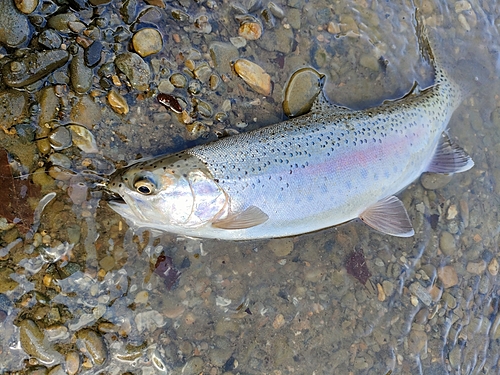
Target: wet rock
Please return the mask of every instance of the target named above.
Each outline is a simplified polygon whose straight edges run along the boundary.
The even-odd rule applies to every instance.
[[[247,40],[256,40],[260,38],[262,34],[262,25],[259,20],[251,16],[244,16],[240,21],[240,25],[238,31],[239,36],[240,36]]]
[[[425,332],[414,329],[411,330],[408,340],[408,348],[412,355],[417,355],[423,351],[426,346],[427,342],[427,336]]]
[[[12,0],[4,0],[0,2],[0,45],[14,48],[20,46],[27,41],[30,30],[29,24],[27,16],[21,13],[16,9]]]
[[[324,76],[320,74],[315,70],[311,68],[304,68],[295,72],[290,79],[285,92],[285,98],[283,102],[283,108],[286,115],[290,117],[299,116],[308,112],[311,108],[315,99],[321,91],[321,82]]]
[[[193,358],[189,359],[182,369],[182,374],[185,375],[197,375],[203,372],[204,363],[202,359],[199,357],[191,357]]]
[[[418,282],[415,282],[410,285],[409,290],[423,303],[427,306],[431,305],[432,301],[432,298],[428,291]]]
[[[92,133],[86,128],[82,126],[76,125],[70,125],[66,127],[68,127],[71,132],[72,136],[73,144],[81,150],[86,153],[96,153],[99,151],[94,137]]]
[[[89,0],[90,4],[96,6],[107,4],[111,2],[111,0]]]
[[[70,22],[74,22],[78,21],[78,19],[74,13],[61,13],[63,14],[58,14],[51,17],[49,19],[47,23],[47,26],[56,30],[63,33],[68,33],[72,32],[72,31],[69,25]]]
[[[270,75],[265,72],[260,66],[248,60],[244,59],[238,59],[234,64],[234,68],[237,74],[255,91],[261,94],[266,96],[271,94],[272,87],[271,84],[271,79]]]
[[[48,364],[53,363],[58,356],[58,355],[52,348],[46,339],[43,333],[36,324],[31,320],[27,319],[20,322],[19,326],[20,330],[19,334],[21,346],[27,354],[36,358],[42,362]]]
[[[85,63],[84,58],[84,54],[83,50],[79,47],[78,53],[73,57],[71,61],[69,71],[70,69],[71,83],[73,88],[78,94],[83,94],[90,90],[92,85],[93,73],[92,69],[88,67]]]
[[[445,255],[449,256],[453,256],[456,252],[456,245],[454,236],[450,233],[446,231],[442,232],[439,240],[439,246],[441,250]]]
[[[294,247],[293,240],[288,238],[284,238],[286,239],[275,239],[271,240],[266,244],[266,248],[274,253],[276,256],[281,257],[288,256],[286,255],[290,254]]]
[[[14,273],[15,273],[13,269],[6,267],[1,267],[0,270],[0,293],[5,293],[10,291],[14,289],[18,286],[17,282],[11,279],[10,275]]]
[[[231,63],[239,57],[239,53],[236,47],[229,43],[217,42],[212,42],[209,47],[210,55],[213,62],[216,70],[219,74],[223,74],[230,75],[232,71],[231,67]]]
[[[53,149],[57,151],[62,150],[71,146],[72,142],[72,138],[71,133],[69,129],[63,126],[59,126],[52,131],[49,135],[49,140]]]
[[[103,44],[99,41],[94,41],[89,47],[85,49],[84,54],[84,59],[85,63],[87,66],[92,68],[98,65],[101,59],[101,55],[103,48]]]
[[[468,272],[476,275],[480,275],[485,271],[487,267],[487,263],[483,260],[482,260],[478,262],[469,262],[466,267],[467,271]]]
[[[71,109],[70,114],[70,121],[74,123],[79,124],[91,129],[97,124],[101,121],[102,114],[100,106],[94,101],[90,95],[83,95],[79,96]]]
[[[128,52],[118,56],[115,61],[116,67],[126,75],[132,87],[140,91],[144,91],[148,90],[151,77],[151,74],[149,66],[146,63],[137,53]]]
[[[137,13],[137,0],[124,0],[122,6],[120,10],[120,13],[122,16],[125,23],[130,24],[136,19]]]
[[[2,71],[5,84],[9,86],[17,88],[29,85],[44,77],[65,64],[69,57],[69,52],[62,50],[51,50],[46,51],[30,53],[22,59],[11,61],[4,66]]]
[[[431,173],[423,173],[420,180],[423,187],[428,190],[436,190],[442,188],[448,184],[451,180],[452,179],[452,175],[441,174]]]
[[[456,272],[453,266],[447,265],[449,266],[445,266],[438,269],[438,277],[441,281],[444,287],[445,288],[449,288],[454,286],[458,284],[458,277]]]
[[[286,29],[286,28],[281,27],[274,30],[270,31],[263,34],[256,42],[260,47],[270,52],[280,52],[284,54],[288,54],[292,51],[292,47],[294,40],[294,34],[291,28]]]
[[[38,39],[38,43],[42,46],[48,49],[58,49],[60,48],[62,43],[62,39],[59,35],[58,33],[51,29],[46,29],[39,34]]]
[[[37,8],[38,4],[38,0],[15,0],[14,2],[16,6],[19,11],[25,14],[29,14],[31,13]]]
[[[150,311],[145,311],[137,314],[135,318],[136,325],[140,333],[146,331],[153,332],[156,328],[164,326],[166,322],[163,317],[159,312],[152,310],[148,310]]]
[[[8,90],[0,92],[0,126],[2,130],[7,131],[13,126],[17,124],[22,123],[27,115],[27,94],[16,90]]]
[[[102,365],[106,361],[108,356],[107,347],[103,337],[98,333],[90,329],[83,329],[77,332],[77,337],[80,341],[82,349],[89,355],[93,363],[97,365]]]
[[[187,84],[187,80],[185,76],[183,74],[179,73],[175,73],[169,79],[172,85],[177,88],[184,88]]]
[[[80,358],[79,354],[75,351],[71,351],[66,354],[65,362],[66,368],[67,373],[70,375],[74,375],[78,372],[80,365]]]
[[[151,28],[144,28],[135,33],[132,39],[132,44],[134,49],[141,57],[145,57],[160,52],[163,46],[162,36],[158,30]]]
[[[488,269],[489,273],[493,276],[495,276],[498,274],[499,268],[499,263],[497,259],[495,258],[493,258],[488,265]]]
[[[116,113],[121,114],[127,114],[129,111],[129,107],[127,102],[125,98],[119,93],[115,90],[111,90],[108,94],[107,98],[109,103],[111,107]]]

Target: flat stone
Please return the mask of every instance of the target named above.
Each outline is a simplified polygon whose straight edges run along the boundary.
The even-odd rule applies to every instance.
[[[0,3],[0,45],[2,45],[13,48],[20,46],[28,40],[30,29],[27,16],[19,12],[14,5],[14,2],[10,0],[2,0]]]
[[[469,262],[466,267],[467,271],[468,272],[473,274],[480,275],[485,271],[487,267],[487,263],[483,260],[482,260],[478,262]]]
[[[215,69],[219,74],[223,74],[230,75],[232,71],[231,67],[231,63],[235,61],[239,57],[239,53],[236,47],[229,43],[217,42],[212,42],[209,47],[210,55],[214,64]]]
[[[151,79],[151,74],[149,66],[146,63],[137,53],[128,52],[118,56],[115,61],[116,67],[126,75],[132,87],[138,90],[142,91],[146,91],[149,87],[149,83]]]
[[[429,292],[418,282],[415,282],[410,285],[409,290],[423,303],[427,306],[431,305],[432,302],[432,298]]]
[[[17,88],[29,85],[44,77],[65,64],[69,58],[69,53],[64,50],[48,50],[50,51],[35,52],[27,54],[26,56],[18,60],[11,61],[3,67],[3,79],[6,85]]]
[[[27,94],[16,90],[8,90],[0,92],[0,127],[5,131],[6,131],[16,124],[22,123],[27,115]]]
[[[427,173],[422,174],[422,175],[420,180],[423,187],[428,190],[436,190],[441,188],[445,186],[450,182],[452,178],[452,174],[446,175],[447,174]]]
[[[450,233],[446,231],[444,231],[443,233],[442,231],[439,241],[439,246],[441,250],[445,255],[450,256],[454,255],[456,252],[456,245],[454,236]]]
[[[103,48],[103,44],[99,41],[94,41],[89,47],[85,49],[84,54],[85,64],[90,67],[94,67],[98,65],[101,60],[101,55]]]
[[[71,82],[73,89],[79,94],[83,94],[89,91],[92,85],[93,73],[92,69],[85,65],[84,58],[84,54],[83,49],[79,48],[78,52],[72,59],[70,64],[70,68]]]
[[[438,277],[441,281],[446,289],[454,286],[458,284],[458,277],[456,272],[453,266],[447,265],[449,266],[445,266],[438,269]]]

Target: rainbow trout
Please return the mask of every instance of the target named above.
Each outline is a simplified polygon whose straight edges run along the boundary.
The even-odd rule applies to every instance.
[[[470,170],[474,163],[462,149],[451,142],[445,132],[450,117],[462,99],[462,90],[448,76],[434,57],[426,38],[425,48],[435,72],[434,85],[422,90],[414,90],[401,99],[386,102],[376,108],[353,110],[329,104],[321,93],[308,114],[257,130],[229,137],[174,154],[139,162],[116,172],[110,178],[108,189],[122,197],[122,202],[110,201],[111,207],[135,226],[153,228],[192,237],[237,240],[291,236],[333,226],[358,218],[376,230],[393,236],[408,237],[415,233],[404,206],[395,195],[419,177],[423,172],[454,173]]]

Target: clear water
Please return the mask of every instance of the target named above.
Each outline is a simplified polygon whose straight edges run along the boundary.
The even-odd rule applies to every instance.
[[[71,336],[84,327],[98,328],[108,321],[117,327],[115,332],[103,333],[109,357],[103,366],[93,366],[90,373],[179,374],[385,374],[392,370],[392,374],[491,374],[500,373],[500,282],[498,278],[498,206],[500,190],[500,89],[498,74],[500,7],[493,1],[465,1],[438,3],[426,1],[418,5],[434,38],[436,51],[445,58],[449,70],[460,79],[470,79],[475,69],[486,69],[490,77],[458,108],[449,124],[449,135],[470,153],[476,164],[471,171],[453,176],[449,184],[434,191],[424,189],[418,181],[400,194],[417,231],[414,238],[402,239],[382,235],[356,221],[330,229],[286,239],[246,242],[180,239],[173,235],[132,230],[100,200],[101,192],[93,191],[82,205],[71,206],[63,191],[58,191],[60,203],[43,217],[41,226],[55,239],[67,240],[68,225],[55,223],[54,215],[70,209],[82,231],[78,243],[57,266],[63,268],[67,260],[81,265],[81,271],[61,280],[51,304],[63,304],[70,317],[61,320]],[[228,72],[229,81],[214,93],[202,95],[218,112],[226,99],[232,100],[228,123],[213,123],[208,137],[187,136],[182,123],[152,98],[135,96],[129,116],[121,117],[106,109],[102,120],[93,130],[103,154],[94,160],[103,160],[102,155],[114,162],[174,151],[215,138],[214,133],[228,127],[242,131],[280,121],[284,87],[294,71],[308,65],[327,75],[326,92],[331,101],[357,109],[404,96],[416,79],[423,88],[432,81],[432,71],[420,56],[414,28],[413,4],[370,1],[278,1],[286,16],[263,34],[278,35],[280,29],[290,30],[293,40],[288,51],[273,51],[272,43],[247,42],[238,55],[256,61],[273,77],[273,94],[265,98],[251,90],[236,76]],[[222,1],[212,10],[210,3],[183,2],[170,5],[195,17],[206,14],[212,26],[211,34],[201,34],[166,17],[157,22],[166,39],[163,51],[153,58],[170,67],[169,74],[183,70],[185,63],[179,55],[195,48],[204,60],[211,42],[237,36],[236,5]],[[37,308],[38,302],[13,305],[5,322],[0,360],[9,371],[28,367],[17,343],[19,332],[13,323],[22,320],[25,307]],[[172,258],[174,266],[183,273],[171,291],[153,271],[157,256],[163,252]],[[39,286],[44,274],[53,272],[46,267],[18,276],[19,286],[5,296],[13,302]],[[352,252],[363,252],[368,272],[360,280],[352,276]],[[37,254],[14,256],[26,267],[36,268]],[[53,341],[57,350],[64,354],[72,338]],[[155,85],[164,78],[159,71],[154,78]],[[328,32],[339,26],[341,34]],[[372,62],[385,61],[384,68]]]

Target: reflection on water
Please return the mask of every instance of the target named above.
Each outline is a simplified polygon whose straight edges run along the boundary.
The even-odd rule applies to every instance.
[[[52,155],[52,165],[62,167],[47,176],[41,169],[33,176],[44,192],[57,191],[57,197],[46,209],[36,235],[23,242],[16,228],[1,231],[0,286],[0,364],[3,369],[75,374],[80,373],[286,374],[337,373],[362,374],[464,374],[499,373],[500,313],[498,234],[500,92],[497,77],[499,6],[493,2],[456,1],[443,4],[426,1],[419,7],[454,75],[464,78],[471,72],[459,69],[484,66],[491,78],[456,111],[449,125],[450,136],[469,152],[477,165],[470,171],[445,180],[429,176],[400,193],[417,232],[414,238],[402,239],[381,235],[356,222],[294,238],[249,242],[201,241],[131,229],[101,201],[101,192],[82,183],[81,175],[69,171],[93,170],[108,174],[112,163],[176,150],[223,135],[280,121],[284,86],[293,72],[308,65],[327,75],[327,95],[334,101],[357,109],[404,95],[415,79],[423,86],[430,84],[430,69],[418,55],[411,4],[362,1],[345,2],[309,1],[223,3],[210,0],[203,2],[182,1],[166,4],[162,1],[110,3],[94,0],[69,2],[69,9],[49,1],[41,2],[32,17],[31,49],[41,49],[39,33],[56,45],[61,38],[75,61],[38,82],[27,84],[26,100],[38,102],[37,112],[22,115],[38,125],[55,121],[85,125],[95,139],[99,154],[80,153],[89,144],[73,135],[72,146]],[[37,148],[23,143],[32,129],[26,123],[15,125],[17,135],[2,135],[2,145],[27,167],[41,153],[40,166],[65,140],[68,134],[50,127],[38,131],[37,140],[51,135],[49,144],[39,140]],[[259,64],[272,78],[272,94],[263,98],[232,72],[228,61],[243,57]],[[157,28],[163,37],[161,50],[134,62],[125,51],[155,47],[129,45],[132,35],[145,28]],[[160,91],[176,97],[185,113],[178,116],[155,101],[154,97]],[[92,57],[88,44],[95,40],[102,43],[94,79],[85,81]],[[160,254],[171,259],[171,268],[180,272],[178,280],[155,270]],[[118,57],[131,67],[145,63],[151,71],[144,91],[141,69],[118,68],[113,62]],[[56,12],[62,15],[47,28],[43,20]],[[255,41],[246,39],[261,26],[264,32]],[[11,59],[13,50],[4,48],[0,53]],[[1,31],[0,42],[12,37]],[[471,63],[455,64],[461,58]]]

